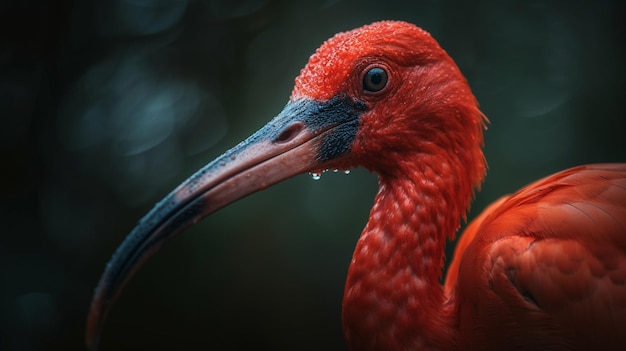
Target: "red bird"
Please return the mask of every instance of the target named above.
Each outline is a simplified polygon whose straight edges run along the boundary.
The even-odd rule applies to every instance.
[[[136,226],[112,257],[98,285],[88,318],[87,343],[94,348],[107,313],[125,284],[145,260],[167,240],[209,214],[238,199],[300,173],[363,166],[379,175],[379,190],[367,224],[357,244],[348,274],[343,303],[343,327],[350,350],[483,350],[626,349],[626,164],[601,164],[576,167],[545,178],[497,201],[469,225],[459,242],[443,287],[441,283],[446,238],[453,238],[477,188],[483,180],[486,168],[482,150],[485,120],[468,85],[455,63],[427,32],[409,23],[382,21],[334,36],[318,49],[298,76],[290,100],[281,113],[256,133],[197,172],[156,205]]]

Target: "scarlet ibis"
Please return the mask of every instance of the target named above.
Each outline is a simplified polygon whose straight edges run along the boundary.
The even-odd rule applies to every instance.
[[[549,176],[495,202],[470,224],[458,243],[445,282],[441,284],[445,239],[454,237],[475,190],[484,178],[486,166],[482,151],[485,120],[466,81],[451,58],[426,31],[406,22],[382,21],[334,36],[317,50],[296,79],[291,98],[282,111],[263,128],[198,171],[158,203],[134,228],[109,261],[93,298],[87,324],[87,343],[94,348],[107,313],[130,277],[167,240],[204,217],[245,196],[300,173],[362,166],[378,174],[379,189],[367,224],[357,244],[348,273],[344,294],[342,318],[346,341],[352,351],[370,350],[475,349],[483,350],[614,349],[626,349],[626,164],[599,164],[575,167]]]

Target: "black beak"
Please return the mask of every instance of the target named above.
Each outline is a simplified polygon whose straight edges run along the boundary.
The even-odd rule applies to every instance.
[[[345,168],[350,165],[350,146],[356,134],[360,115],[367,107],[364,103],[344,97],[338,97],[322,102],[304,99],[289,102],[280,114],[257,132],[198,171],[158,203],[136,226],[117,249],[108,263],[95,291],[87,320],[86,341],[89,349],[96,349],[100,333],[108,313],[123,288],[146,260],[157,251],[168,240],[215,211],[243,197],[301,173],[319,171],[329,168]]]

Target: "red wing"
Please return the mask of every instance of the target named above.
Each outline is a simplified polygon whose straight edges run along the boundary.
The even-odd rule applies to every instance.
[[[472,242],[468,244],[460,263],[458,293],[462,339],[484,346],[490,343],[509,349],[530,347],[537,348],[622,348],[626,343],[626,165],[589,165],[564,171],[527,186],[506,200],[479,224]]]
[[[458,278],[458,274],[463,255],[468,245],[472,242],[484,220],[507,199],[510,197],[508,196],[503,196],[491,204],[476,218],[469,224],[460,236],[456,243],[452,260],[447,270],[444,287],[445,296],[450,297],[452,292],[456,285]]]

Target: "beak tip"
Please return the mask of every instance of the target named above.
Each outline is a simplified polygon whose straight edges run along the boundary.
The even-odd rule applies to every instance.
[[[85,343],[88,350],[93,351],[97,350],[103,324],[103,320],[102,316],[107,313],[107,307],[102,298],[100,289],[97,289],[90,305],[87,320],[85,334]]]
[[[85,337],[85,343],[88,350],[93,351],[97,350],[99,342],[100,336],[101,324],[99,321],[95,321],[90,317],[88,321]]]

